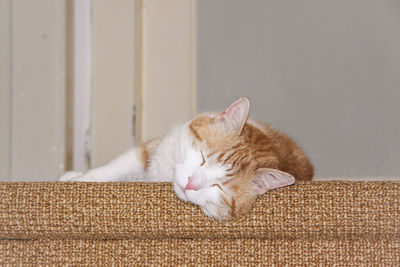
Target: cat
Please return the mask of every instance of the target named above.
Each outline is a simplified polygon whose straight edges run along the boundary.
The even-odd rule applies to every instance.
[[[162,137],[156,138],[128,151],[104,166],[90,170],[84,174],[76,172],[68,172],[59,179],[63,181],[77,181],[100,182],[125,181],[172,182],[175,193],[182,200],[191,202],[199,206],[207,216],[220,220],[226,220],[238,217],[248,212],[257,197],[273,189],[293,184],[296,180],[311,180],[313,176],[313,166],[303,151],[286,135],[266,124],[252,119],[248,119],[249,105],[249,99],[244,97],[238,100],[221,113],[212,112],[202,113],[185,123],[174,128]]]

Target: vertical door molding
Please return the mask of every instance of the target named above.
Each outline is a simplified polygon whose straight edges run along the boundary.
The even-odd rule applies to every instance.
[[[71,154],[66,157],[72,162],[72,166],[67,166],[75,170],[84,171],[90,168],[91,158],[91,135],[91,103],[92,81],[92,0],[74,0],[70,10],[72,14],[70,14],[71,18],[68,26],[72,28],[72,34],[69,35],[71,48],[70,47],[71,63],[71,68],[69,69],[72,75],[70,83],[71,87],[67,88],[67,96],[72,103],[69,103],[67,116],[72,116],[70,123],[67,127],[73,128],[69,131],[72,136],[68,136],[69,140],[67,152]]]
[[[138,124],[137,125],[141,141],[160,135],[172,126],[189,118],[196,112],[196,0],[141,0],[141,34],[140,43],[141,50],[140,93],[141,99]]]
[[[92,77],[91,138],[91,167],[95,167],[103,164],[133,146],[134,87],[134,70],[135,60],[134,56],[135,16],[135,2],[130,0],[109,1],[105,0],[92,0],[92,39],[92,56]]]
[[[27,181],[50,180],[64,171],[65,122],[65,1],[41,0],[36,1],[22,0],[20,1],[12,1],[11,24],[11,38],[12,42],[11,55],[11,167],[10,175],[12,181],[20,180]]]
[[[71,169],[82,171],[102,165],[133,145],[134,79],[134,51],[135,16],[134,1],[128,0],[113,1],[101,0],[75,0],[73,9],[74,39],[72,53],[74,57],[73,64],[73,120],[72,124],[73,132],[72,164]]]

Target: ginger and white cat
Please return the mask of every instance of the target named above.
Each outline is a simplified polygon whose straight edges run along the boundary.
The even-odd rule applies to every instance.
[[[201,207],[206,215],[221,220],[228,219],[247,213],[258,195],[261,195],[270,190],[292,184],[297,180],[311,180],[313,175],[313,167],[303,151],[287,136],[272,128],[268,125],[248,118],[249,102],[248,98],[241,98],[221,113],[206,113],[200,114],[188,122],[174,128],[162,137],[156,138],[130,150],[104,166],[90,170],[84,174],[76,172],[68,172],[59,180],[64,181],[77,181],[100,182],[125,181],[172,182],[175,192],[180,199],[191,202]]]

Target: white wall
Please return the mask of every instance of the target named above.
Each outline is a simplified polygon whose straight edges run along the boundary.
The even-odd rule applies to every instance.
[[[103,0],[0,0],[0,128],[0,181],[29,181],[54,180],[66,170],[72,169],[82,171],[104,164],[132,146],[135,141],[140,142],[161,134],[174,125],[194,114],[196,105],[196,0],[190,0],[117,0],[113,1]]]
[[[134,81],[134,54],[135,16],[134,1],[128,0],[109,1],[103,0],[40,0],[36,1],[24,0],[0,0],[0,7],[0,167],[0,181],[30,181],[53,180],[60,176],[67,168],[82,170],[103,164],[133,145]]]
[[[104,164],[133,146],[134,108],[134,64],[135,60],[134,55],[135,16],[134,1],[128,0],[111,1],[107,0],[92,0],[92,77],[91,138],[91,168]]]
[[[372,0],[275,1],[203,0],[198,2],[198,105],[200,110],[221,110],[240,96],[247,95],[251,101],[251,115],[268,122],[292,136],[307,152],[315,166],[317,176],[332,177],[375,177],[400,176],[400,40],[400,3],[395,0],[376,1]]]
[[[0,181],[7,179],[10,174],[10,155],[11,145],[10,147],[11,136],[10,121],[11,107],[10,103],[11,99],[11,78],[10,74],[11,68],[11,18],[10,14],[11,10],[11,0],[7,1],[0,1],[0,25],[2,25],[0,28],[0,50],[0,149]]]
[[[65,78],[65,7],[63,1],[40,0],[36,1],[10,1],[2,0],[1,5],[1,32],[2,36],[0,48],[2,65],[0,83],[2,107],[1,118],[2,123],[1,128],[2,133],[0,137],[1,147],[0,168],[1,180],[10,180],[14,181],[23,180],[27,181],[47,179],[62,172],[64,168],[65,116],[64,118]]]

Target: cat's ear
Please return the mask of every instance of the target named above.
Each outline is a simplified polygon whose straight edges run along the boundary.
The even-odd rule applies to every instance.
[[[293,184],[295,182],[295,178],[291,175],[288,173],[274,169],[264,168],[262,168],[257,170],[257,174],[253,182],[255,186],[255,192],[259,195],[261,195],[270,190],[277,188],[282,187]]]
[[[217,117],[216,122],[217,125],[220,125],[226,129],[226,130],[236,132],[239,136],[243,128],[247,119],[249,110],[249,101],[247,97],[243,97],[232,104],[223,112]]]

